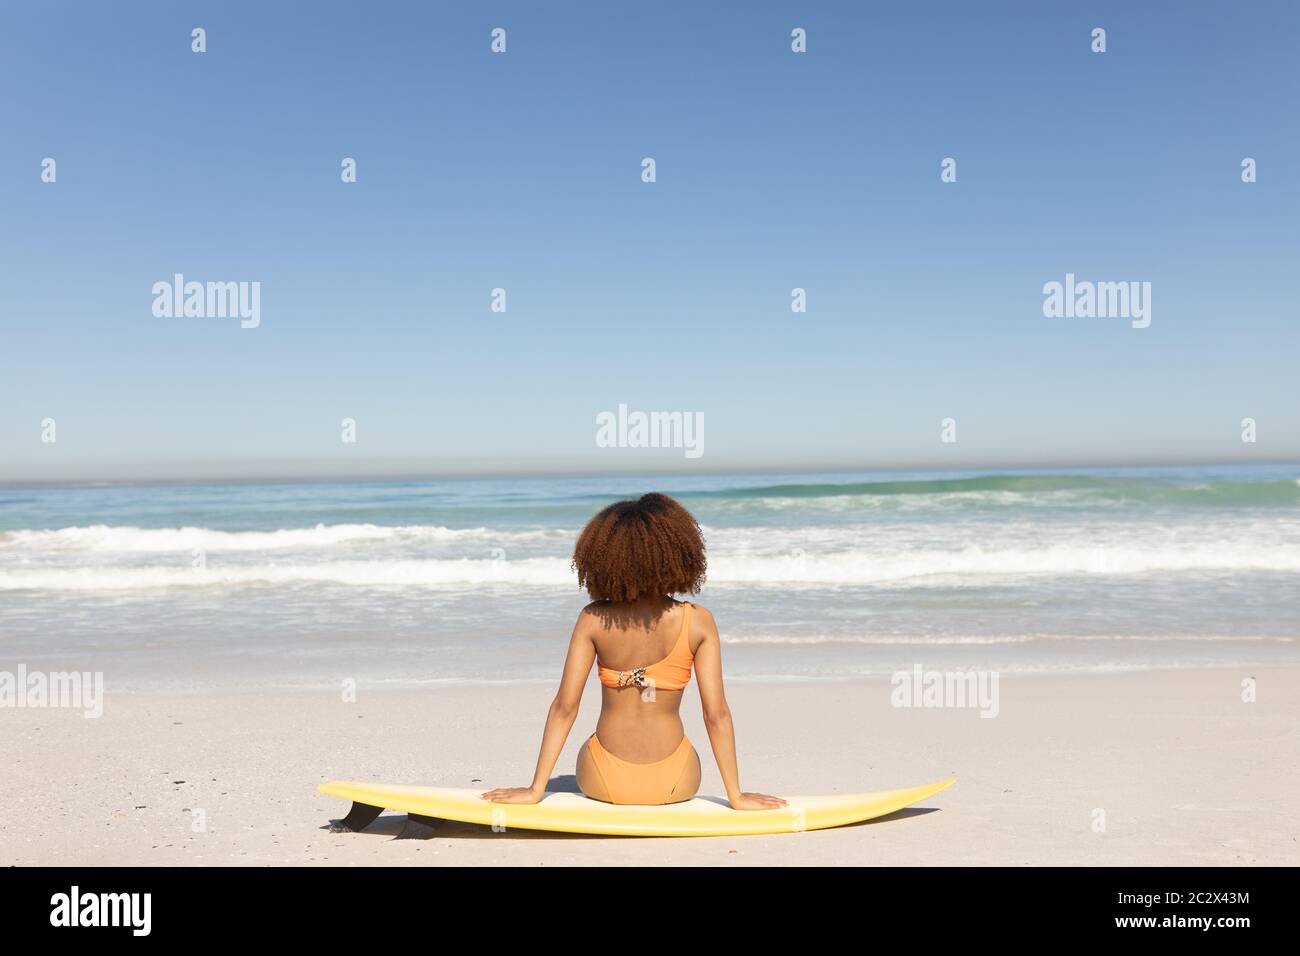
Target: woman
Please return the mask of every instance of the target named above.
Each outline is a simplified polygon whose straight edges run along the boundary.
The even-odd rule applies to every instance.
[[[573,725],[593,662],[598,665],[603,696],[597,729],[580,750],[576,778],[581,791],[592,799],[618,804],[658,805],[689,800],[697,793],[701,776],[699,757],[685,735],[678,709],[693,666],[698,680],[705,724],[731,807],[742,811],[785,807],[784,799],[740,790],[732,720],[723,689],[719,636],[712,615],[703,607],[671,598],[674,593],[697,593],[704,582],[706,564],[703,539],[696,520],[676,500],[661,494],[647,494],[638,500],[617,502],[598,513],[580,534],[572,563],[593,601],[581,612],[572,635],[558,693],[550,707],[532,786],[491,790],[481,795],[494,803],[538,803]]]

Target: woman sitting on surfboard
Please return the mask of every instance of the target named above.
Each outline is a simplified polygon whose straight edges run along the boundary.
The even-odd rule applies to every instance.
[[[707,733],[732,807],[739,810],[761,810],[785,806],[784,799],[740,790],[732,718],[724,695],[719,635],[711,613],[699,605],[674,600],[672,594],[696,594],[703,584],[706,566],[704,542],[696,520],[677,501],[662,494],[646,494],[638,500],[620,501],[602,510],[585,527],[577,541],[572,565],[593,600],[580,614],[572,634],[560,686],[548,714],[533,782],[529,787],[495,789],[482,794],[487,801],[530,805],[539,801],[578,714],[582,694],[594,662],[602,685],[602,706],[596,730],[580,750],[577,763],[577,783],[587,797],[614,804],[658,805],[687,801],[696,795],[701,779],[700,759],[684,732],[678,710],[694,664]]]

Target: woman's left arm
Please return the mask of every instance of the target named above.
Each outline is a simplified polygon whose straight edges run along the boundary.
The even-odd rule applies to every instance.
[[[572,634],[558,691],[549,709],[533,781],[530,787],[499,788],[483,793],[482,797],[492,802],[530,804],[540,802],[545,792],[545,788],[578,714],[583,692],[596,656],[593,634],[592,617],[584,611],[579,617]]]

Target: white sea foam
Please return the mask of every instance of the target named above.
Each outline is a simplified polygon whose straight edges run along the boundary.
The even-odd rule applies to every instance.
[[[844,585],[889,583],[922,578],[943,578],[948,584],[983,577],[1035,577],[1065,575],[1127,575],[1166,571],[1171,572],[1203,571],[1214,572],[1300,571],[1300,549],[1289,547],[1256,547],[1228,544],[1215,546],[1051,546],[1043,548],[992,548],[972,547],[950,550],[929,549],[890,553],[852,552],[734,558],[722,557],[710,561],[710,582],[714,584],[798,583]]]
[[[145,553],[201,550],[207,552],[326,548],[363,542],[434,543],[477,543],[502,545],[574,539],[575,531],[547,530],[505,532],[482,527],[462,529],[422,525],[389,527],[370,524],[319,524],[313,527],[264,531],[226,531],[197,527],[151,529],[138,527],[97,525],[49,530],[14,530],[0,537],[0,548],[24,548],[46,550],[79,550],[93,552]]]
[[[119,591],[181,587],[203,587],[318,583],[360,587],[394,588],[491,585],[496,584],[575,585],[568,563],[546,557],[511,561],[486,559],[349,561],[221,566],[210,562],[204,569],[192,569],[186,562],[170,566],[24,569],[0,570],[0,590]]]
[[[1282,547],[1223,546],[1086,547],[923,549],[886,553],[855,551],[793,555],[712,555],[709,564],[710,587],[769,585],[854,586],[966,585],[998,579],[1027,579],[1060,576],[1131,575],[1164,572],[1300,572],[1300,548]],[[304,561],[267,562],[259,555],[251,561],[233,556],[229,560],[211,559],[201,571],[191,568],[188,560],[144,566],[100,563],[92,566],[0,565],[0,590],[113,591],[166,588],[312,583],[385,588],[469,587],[500,584],[572,587],[574,580],[568,557],[531,557],[511,559],[446,558]]]
[[[1298,643],[1296,638],[1284,636],[1254,635],[1085,634],[1077,635],[1053,634],[940,635],[934,634],[827,635],[795,636],[768,635],[734,636],[722,634],[722,642],[729,645],[784,646],[823,645],[936,647],[947,646],[1025,644],[1039,642],[1197,642],[1208,643],[1233,642]]]

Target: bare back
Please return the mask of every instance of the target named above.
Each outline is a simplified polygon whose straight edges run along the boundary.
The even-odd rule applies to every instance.
[[[593,618],[591,637],[599,663],[607,668],[629,672],[666,659],[681,639],[692,656],[704,637],[693,625],[682,635],[683,624],[692,625],[697,622],[686,620],[689,611],[684,603],[665,600],[654,606],[594,604],[583,613]],[[679,745],[685,733],[679,714],[684,690],[666,689],[652,683],[648,686],[629,684],[619,687],[602,686],[602,705],[596,732],[603,745],[621,758],[636,763],[649,763],[663,759]]]

